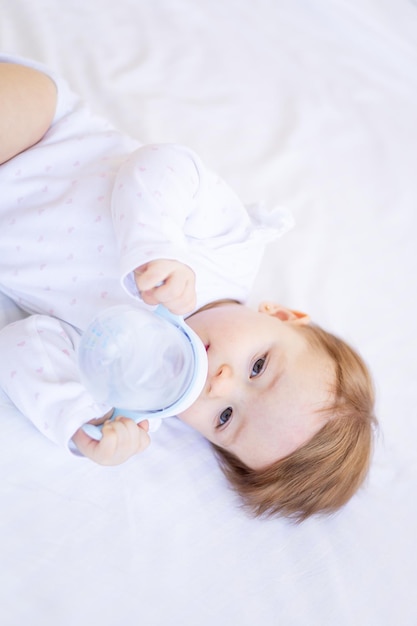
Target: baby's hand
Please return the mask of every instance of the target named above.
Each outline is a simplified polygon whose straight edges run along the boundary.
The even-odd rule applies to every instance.
[[[174,260],[163,259],[150,262],[137,268],[134,273],[137,287],[145,303],[152,305],[162,304],[173,313],[178,314],[184,314],[188,313],[195,308],[196,303],[195,280],[195,275],[192,269],[183,263]]]
[[[93,440],[80,428],[75,434],[72,439],[79,450],[82,454],[99,464],[109,466],[117,465],[122,463],[132,456],[146,449],[150,443],[150,438],[148,434],[149,424],[147,420],[141,422],[137,425],[131,418],[117,417],[113,420],[107,420],[102,427],[102,437],[100,441]]]

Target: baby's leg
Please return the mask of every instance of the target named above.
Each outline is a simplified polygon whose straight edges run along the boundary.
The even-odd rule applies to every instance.
[[[11,63],[0,63],[0,81],[1,87],[0,110],[0,164],[10,159],[39,141],[50,127],[54,116],[57,98],[55,85],[51,78],[36,70],[25,66]]]

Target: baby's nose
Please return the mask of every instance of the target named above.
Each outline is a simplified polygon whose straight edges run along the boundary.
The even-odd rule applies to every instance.
[[[234,378],[232,368],[226,364],[222,364],[217,370],[214,375],[210,378],[209,383],[209,392],[213,395],[223,395],[230,390],[234,383]]]

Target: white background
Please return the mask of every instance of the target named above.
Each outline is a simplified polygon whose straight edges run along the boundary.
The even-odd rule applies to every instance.
[[[336,516],[295,526],[284,520],[252,520],[244,514],[226,484],[206,443],[175,419],[167,420],[147,453],[118,468],[103,468],[66,455],[42,437],[14,409],[5,405],[0,413],[0,620],[2,625],[99,626],[227,626],[416,626],[417,430],[416,252],[417,200],[417,5],[409,0],[124,0],[111,3],[104,0],[0,0],[0,50],[32,57],[59,71],[97,110],[143,142],[173,141],[190,145],[247,200],[287,205],[294,211],[298,228],[268,249],[253,298],[269,297],[310,313],[317,322],[345,337],[360,349],[375,374],[381,429],[367,486]]]

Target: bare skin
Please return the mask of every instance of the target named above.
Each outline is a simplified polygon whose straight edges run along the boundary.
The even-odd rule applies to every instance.
[[[38,142],[43,136],[51,125],[55,111],[57,97],[55,83],[44,74],[33,69],[16,64],[0,63],[0,165]]]
[[[163,260],[154,261],[136,269],[135,276],[138,289],[144,301],[149,304],[164,304],[172,313],[183,314],[193,308],[195,301],[195,281],[194,272],[187,266],[174,260]],[[81,428],[75,433],[72,439],[82,454],[96,462],[103,465],[116,465],[122,463],[132,456],[145,450],[151,442],[148,434],[149,424],[147,420],[143,421],[138,424],[128,418],[119,417],[115,420],[109,420],[110,415],[106,415],[101,419],[92,423],[104,423],[101,440],[97,441],[90,439]]]
[[[258,311],[253,311],[240,304],[222,304],[193,314],[187,321],[206,345],[209,364],[209,373],[205,388],[195,404],[179,417],[213,442],[230,450],[251,466],[260,467],[291,452],[314,434],[324,422],[320,410],[328,401],[333,373],[324,356],[314,353],[302,334],[297,332],[297,326],[308,322],[308,317],[275,304],[261,304]],[[40,141],[53,121],[57,99],[55,84],[49,77],[36,70],[15,64],[0,63],[0,165]],[[172,312],[185,315],[194,309],[196,298],[194,273],[191,268],[173,259],[160,259],[135,269],[135,281],[144,301],[152,305],[163,304]],[[91,439],[80,428],[72,438],[82,453],[99,464],[115,465],[146,449],[150,442],[147,420],[138,424],[123,416],[111,421],[108,413],[97,421],[103,424],[103,438],[98,442]]]
[[[240,304],[230,304],[211,308],[191,316],[187,322],[200,337],[206,346],[209,368],[206,386],[196,403],[178,417],[213,443],[230,451],[247,465],[255,469],[261,469],[291,453],[310,439],[325,423],[324,413],[320,410],[329,405],[332,394],[331,390],[334,374],[330,358],[318,352],[308,342],[299,327],[308,322],[308,317],[274,303],[260,303],[258,312]]]
[[[178,417],[209,440],[231,451],[251,467],[259,469],[291,453],[314,435],[324,423],[325,419],[321,411],[331,400],[331,386],[334,374],[330,359],[313,349],[299,330],[300,326],[309,322],[308,316],[273,303],[261,303],[258,312],[236,303],[223,303],[194,313],[187,321],[206,346],[209,366],[208,378],[204,389],[197,401]],[[94,443],[80,429],[74,436],[75,443],[85,455],[99,463],[109,465],[120,463],[148,446],[147,421],[137,425],[125,418],[119,418],[114,422],[107,422],[103,430],[103,440]],[[137,273],[141,286],[146,285],[146,297],[151,298],[152,304],[160,303],[179,312],[182,294],[186,303],[190,302],[195,285],[189,276],[190,268],[164,260],[154,262]],[[145,275],[152,270],[154,283],[145,281]],[[167,282],[158,287],[165,272]]]

